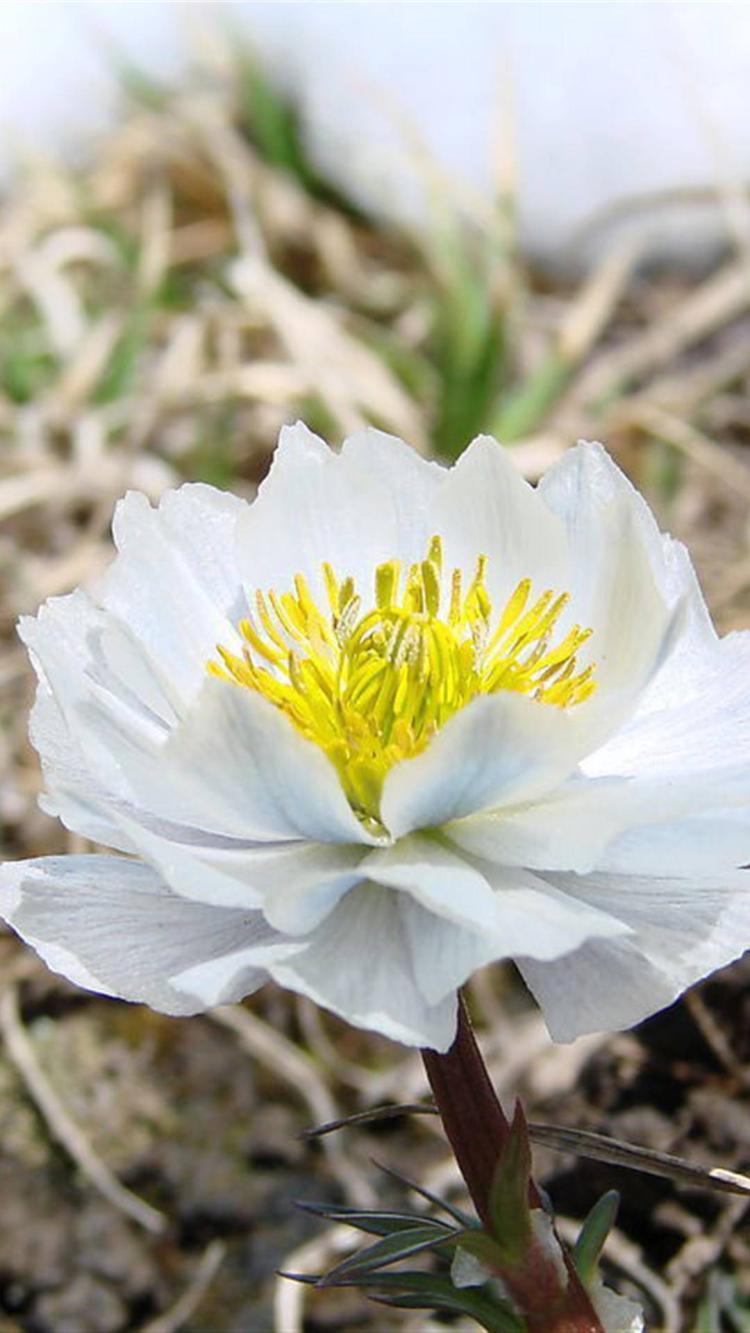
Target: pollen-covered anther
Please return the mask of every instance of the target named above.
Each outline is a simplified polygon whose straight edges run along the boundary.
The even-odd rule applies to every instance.
[[[374,574],[374,602],[367,610],[351,576],[340,580],[329,563],[321,567],[327,605],[319,607],[303,574],[295,575],[293,592],[257,592],[250,615],[237,625],[244,642],[241,655],[218,646],[219,660],[208,663],[210,673],[263,694],[289,717],[296,727],[324,750],[335,765],[352,806],[364,820],[377,822],[383,779],[394,764],[421,752],[438,729],[477,695],[507,690],[527,695],[539,702],[567,708],[583,702],[596,688],[594,664],[579,669],[577,656],[592,631],[574,623],[557,642],[554,635],[570,597],[547,589],[534,599],[530,579],[521,580],[497,616],[486,585],[487,557],[479,556],[467,587],[459,568],[444,575],[442,541],[437,535],[431,539],[425,559],[404,569],[397,558],[380,564]]]

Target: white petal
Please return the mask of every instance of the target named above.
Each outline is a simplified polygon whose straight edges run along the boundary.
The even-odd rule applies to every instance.
[[[102,710],[89,705],[87,719],[107,741],[138,797],[137,804],[153,815],[201,830],[243,839],[268,840],[309,838],[322,841],[373,842],[349,807],[336,772],[322,751],[299,734],[282,712],[256,692],[208,677],[194,707],[161,746],[149,746],[114,723]]]
[[[497,957],[515,957],[520,954],[540,959],[560,957],[578,948],[583,941],[591,937],[613,937],[627,935],[631,929],[630,925],[610,912],[607,904],[596,900],[586,901],[573,897],[557,885],[556,878],[547,875],[543,878],[518,868],[497,867],[486,861],[477,861],[484,875],[496,893],[496,913],[495,936],[502,948]]]
[[[350,891],[309,941],[304,949],[286,960],[269,962],[269,970],[279,984],[308,996],[354,1025],[379,1032],[399,1042],[447,1051],[456,1033],[456,997],[452,994],[436,1004],[427,1003],[417,985],[411,963],[411,953],[398,895],[373,884],[364,884]]]
[[[272,844],[255,843],[218,846],[179,843],[128,823],[127,827],[141,854],[154,864],[175,892],[202,902],[238,907],[260,907],[269,923],[276,929],[290,935],[304,935],[319,925],[347,891],[363,877],[359,868],[363,848],[305,842]]]
[[[169,977],[169,984],[192,1014],[221,1005],[235,1003],[263,985],[269,978],[268,965],[273,960],[290,956],[299,950],[300,945],[294,942],[261,942],[241,947],[182,969]]]
[[[381,525],[394,533],[393,555],[398,556],[405,565],[424,559],[428,542],[435,533],[432,502],[451,477],[449,470],[434,462],[425,460],[412,448],[396,437],[367,426],[346,439],[341,450],[341,466],[347,472],[355,486],[367,492],[380,492],[382,508],[380,519]]]
[[[677,682],[660,707],[649,705],[637,713],[630,723],[585,761],[585,772],[593,774],[636,774],[662,779],[686,775],[719,775],[723,772],[730,778],[734,770],[746,768],[750,761],[750,632],[744,631],[729,635],[704,653],[691,678],[686,678],[684,688]]]
[[[742,864],[741,839],[745,836],[745,859],[750,859],[750,839],[747,832],[748,817],[730,811],[730,803],[746,805],[750,797],[750,772],[739,775],[731,790],[725,781],[677,776],[667,780],[643,780],[636,777],[572,778],[552,794],[534,802],[500,810],[493,810],[451,823],[443,831],[453,844],[468,852],[504,865],[526,866],[538,870],[571,870],[584,875],[596,867],[646,873],[669,873],[669,862],[628,866],[626,857],[640,849],[664,847],[665,855],[678,854],[681,829],[687,832],[698,811],[723,806],[729,820],[722,846],[726,849],[723,862],[717,846],[713,860],[711,838],[707,838],[702,858],[713,868]],[[684,851],[683,863],[701,852],[698,830]],[[718,813],[712,823],[713,828],[721,817]]]
[[[226,865],[218,863],[220,853],[226,855],[230,865],[246,866],[254,851],[260,844],[211,834],[204,831],[158,819],[144,811],[120,805],[113,812],[135,852],[156,868],[163,879],[176,894],[206,905],[247,910],[258,908],[262,905],[262,894],[254,885],[250,876],[233,875]],[[299,844],[274,844],[295,847]]]
[[[565,526],[541,500],[536,491],[521,475],[511,458],[511,454],[490,437],[482,436],[469,445],[449,474],[446,482],[435,495],[431,510],[433,530],[443,536],[446,568],[459,567],[470,579],[480,554],[488,557],[486,580],[496,610],[500,610],[521,579],[531,577],[538,597],[548,586],[561,593],[567,588],[570,576]]]
[[[525,866],[535,870],[558,869],[585,873],[593,867],[607,845],[633,820],[633,804],[627,779],[588,781],[574,777],[550,795],[531,803],[488,811],[449,823],[443,830],[451,843],[469,853],[505,866]],[[641,815],[648,808],[645,796],[641,803]]]
[[[399,890],[409,894],[425,907],[452,922],[482,930],[492,930],[495,920],[495,894],[482,873],[435,839],[415,835],[400,840],[394,845],[369,853],[360,865],[362,875],[385,887]]]
[[[95,696],[139,734],[158,740],[165,732],[163,717],[172,715],[169,701],[161,692],[138,645],[130,638],[115,640],[119,627],[81,591],[65,597],[49,599],[36,618],[24,617],[18,631],[28,646],[39,684],[30,724],[31,738],[41,757],[46,789],[40,804],[50,813],[59,815],[70,829],[121,850],[131,850],[106,808],[112,798],[125,799],[131,794],[120,767],[108,744],[103,744],[81,719],[79,707]],[[115,651],[116,662],[106,656]]]
[[[682,629],[683,606],[669,602],[665,586],[664,553],[661,536],[645,503],[600,445],[580,444],[549,470],[538,487],[540,498],[566,526],[570,553],[572,606],[576,619],[595,630],[588,646],[591,658],[596,661],[598,689],[585,708],[589,720],[596,723],[602,740],[631,713],[638,697],[663,662]]]
[[[630,926],[635,934],[626,939],[591,939],[564,960],[542,963],[521,957],[517,961],[527,983],[541,1004],[550,1033],[556,1040],[569,1041],[584,1033],[627,1028],[672,1002],[688,986],[739,956],[750,943],[750,871],[728,871],[710,878],[670,879],[596,873],[589,876],[557,875],[550,877],[560,890],[612,914]]]
[[[586,514],[586,522],[599,530],[602,519],[613,506],[623,505],[630,509],[632,520],[661,584],[668,577],[664,564],[663,538],[654,517],[645,500],[602,446],[596,442],[580,441],[576,446],[566,451],[558,461],[551,466],[540,480],[537,491],[545,506],[564,523],[581,564],[580,574],[584,576],[584,586],[594,587],[596,571],[590,571],[591,577],[586,579],[583,555],[585,543],[583,533],[575,530],[577,516]]]
[[[234,560],[234,535],[238,518],[249,507],[241,499],[204,485],[190,485],[166,494],[154,510],[143,495],[131,491],[117,507],[112,531],[120,554],[96,590],[99,602],[127,624],[172,681],[179,695],[189,699],[202,683],[207,660],[213,655],[216,644],[231,641],[233,623],[242,615],[246,604],[239,573]]]
[[[316,595],[328,605],[320,565],[329,561],[340,579],[352,574],[365,601],[374,594],[373,576],[376,564],[397,557],[408,560],[424,557],[430,535],[425,518],[429,497],[447,476],[442,468],[426,462],[404,443],[374,430],[361,432],[345,444],[339,456],[301,424],[283,429],[269,475],[238,527],[238,558],[246,587],[283,591],[292,587],[295,573],[305,573]]]
[[[247,866],[247,874],[262,895],[263,912],[270,925],[283,933],[297,937],[308,934],[324,921],[349,889],[362,880],[362,848],[332,844],[299,843],[273,849],[259,849]],[[226,864],[226,857],[219,856],[219,864]]]
[[[750,809],[746,808],[707,810],[675,821],[648,827],[630,829],[612,842],[599,858],[598,867],[605,871],[624,874],[667,876],[683,875],[688,876],[714,875],[724,870],[734,870],[750,863]]]
[[[382,819],[394,838],[416,829],[436,827],[476,811],[530,800],[554,789],[574,770],[580,756],[580,732],[573,718],[563,710],[508,691],[476,698],[447,722],[420,756],[398,763],[386,777],[381,804]]]
[[[135,849],[107,808],[111,795],[94,775],[46,681],[42,678],[39,683],[29,725],[31,741],[40,756],[46,789],[39,799],[40,806],[47,813],[61,819],[66,828],[98,843],[128,852]]]
[[[500,946],[496,936],[489,937],[477,931],[467,929],[426,909],[404,895],[400,905],[401,918],[411,954],[411,964],[418,989],[428,1004],[435,1005],[453,995],[477,970],[498,958]]]
[[[164,715],[173,716],[169,702],[159,691],[158,684],[139,644],[131,638],[126,647],[122,639],[117,644],[119,673],[107,659],[104,645],[112,642],[105,637],[113,627],[110,616],[96,607],[86,593],[80,590],[65,597],[51,598],[42,606],[36,618],[23,617],[19,625],[19,634],[29,649],[32,661],[41,683],[47,686],[64,717],[67,727],[75,733],[74,749],[85,752],[87,764],[108,789],[116,791],[122,787],[118,766],[104,746],[88,745],[88,737],[72,719],[74,709],[94,697],[106,700],[108,707],[141,734],[157,739],[166,733]],[[42,731],[40,749],[44,758],[44,735]],[[57,745],[62,740],[57,730],[54,738]],[[143,698],[145,688],[150,692]]]
[[[42,957],[51,969],[62,973],[76,984],[109,995],[145,1003],[166,1013],[191,1014],[202,1008],[171,988],[167,979],[177,970],[223,956],[242,944],[273,945],[280,941],[259,913],[203,906],[176,896],[150,867],[138,861],[117,857],[93,855],[43,858],[36,861],[5,863],[0,869],[0,914]],[[246,977],[248,991],[265,981],[262,971]]]
[[[492,959],[509,958],[520,952],[538,957],[556,957],[577,948],[588,936],[626,934],[629,928],[594,905],[585,905],[525,869],[501,867],[482,860],[465,860],[433,839],[414,836],[384,850],[372,853],[362,862],[361,871],[377,883],[397,890],[440,920],[440,928],[433,923],[413,933],[413,951],[419,956],[418,977],[430,978],[433,955],[449,946],[436,943],[455,929],[456,939],[452,945],[461,957],[475,959],[455,984],[460,984],[473,969]],[[429,998],[440,983],[420,980],[420,987]],[[460,936],[474,933],[474,943]]]

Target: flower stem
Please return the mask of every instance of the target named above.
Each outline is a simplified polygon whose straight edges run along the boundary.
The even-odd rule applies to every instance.
[[[446,1133],[481,1222],[489,1234],[493,1232],[490,1193],[498,1165],[512,1131],[495,1092],[475,1038],[463,1000],[459,997],[457,1036],[445,1055],[425,1048],[422,1052],[425,1068]],[[570,1258],[564,1250],[556,1256],[551,1246],[534,1237],[527,1246],[524,1259],[498,1270],[526,1323],[528,1333],[605,1333]],[[527,1191],[530,1210],[543,1209],[538,1189],[530,1179]]]

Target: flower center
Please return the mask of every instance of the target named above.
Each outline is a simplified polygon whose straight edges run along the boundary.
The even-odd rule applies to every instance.
[[[256,592],[252,615],[237,625],[244,642],[241,656],[217,645],[220,662],[210,661],[207,668],[213,675],[259,692],[285,713],[303,735],[317,743],[335,765],[352,808],[365,823],[377,826],[382,788],[386,774],[396,763],[420,753],[443,724],[478,695],[510,690],[530,696],[541,703],[567,707],[583,702],[596,689],[593,664],[578,671],[576,654],[593,631],[574,624],[555,644],[555,628],[570,595],[547,590],[534,599],[530,580],[523,578],[497,616],[485,584],[487,558],[480,556],[467,587],[458,568],[444,575],[441,538],[430,541],[426,558],[403,571],[400,560],[390,560],[375,569],[373,608],[365,610],[351,576],[340,581],[329,563],[322,566],[328,606],[318,607],[303,574],[294,576],[295,592]]]

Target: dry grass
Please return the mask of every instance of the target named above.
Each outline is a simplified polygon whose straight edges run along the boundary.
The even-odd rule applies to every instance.
[[[280,424],[299,415],[334,440],[368,421],[400,434],[423,450],[455,455],[475,431],[493,429],[513,443],[520,466],[533,478],[577,437],[602,437],[652,501],[665,524],[691,544],[714,613],[723,628],[747,625],[750,612],[750,267],[740,245],[699,277],[646,270],[642,251],[619,247],[575,291],[541,281],[517,258],[510,214],[465,213],[433,182],[432,223],[418,236],[372,222],[318,178],[305,155],[293,115],[250,63],[236,59],[177,94],[142,86],[127,102],[118,126],[78,170],[41,160],[26,164],[0,207],[0,813],[8,856],[79,850],[81,842],[37,811],[38,765],[25,737],[32,679],[12,626],[19,614],[93,576],[109,558],[109,522],[114,501],[129,486],[155,496],[183,478],[200,478],[250,494],[264,474]],[[75,1330],[81,1309],[93,1333],[130,1328],[259,1333],[302,1329],[306,1291],[272,1283],[275,1264],[324,1266],[343,1243],[339,1229],[322,1236],[287,1220],[289,1195],[320,1173],[315,1191],[361,1202],[381,1188],[367,1159],[367,1132],[320,1159],[293,1139],[305,1120],[423,1094],[420,1060],[343,1028],[302,1001],[266,992],[218,1028],[208,1021],[187,1026],[72,995],[7,938],[0,940],[6,979],[22,976],[26,1033],[10,1008],[10,1031],[57,1091],[36,1122],[12,1053],[0,1066],[3,1199],[14,1189],[13,1223],[37,1237],[46,1257],[0,1252],[0,1329]],[[501,969],[474,982],[473,1001],[500,1088],[525,1087],[532,1105],[562,1105],[602,1047],[598,1039],[569,1051],[553,1047]],[[171,1241],[156,1248],[121,1218],[102,1223],[105,1247],[128,1258],[97,1266],[81,1239],[72,1251],[57,1236],[72,1189],[93,1227],[102,1206],[55,1156],[55,1097],[76,1133],[91,1141],[83,1156],[117,1204],[115,1169],[170,1217]],[[651,1284],[655,1326],[680,1328],[679,1300],[692,1301],[741,1223],[740,1212],[717,1215],[708,1259],[672,1260],[672,1294],[623,1238],[618,1266],[636,1283]],[[408,1155],[429,1180],[455,1185],[430,1124],[377,1140],[377,1151],[396,1162]],[[316,1328],[386,1328],[349,1295],[316,1298]],[[229,1179],[252,1162],[247,1209]],[[392,1314],[388,1325],[428,1333],[429,1321]],[[118,1104],[117,1141],[101,1120],[109,1096]],[[711,1320],[724,1298],[713,1276],[705,1307]],[[235,1072],[243,1050],[253,1052],[253,1076]]]

